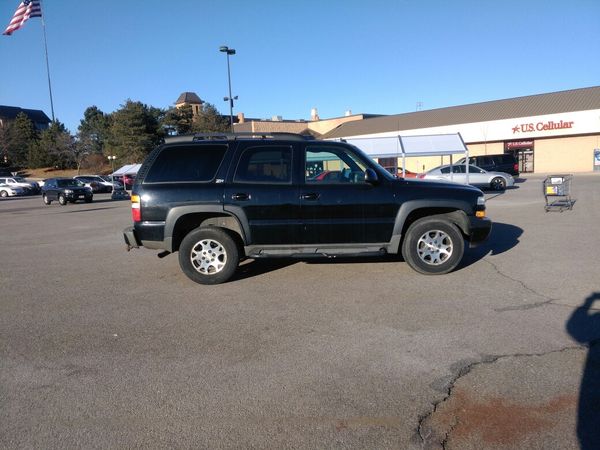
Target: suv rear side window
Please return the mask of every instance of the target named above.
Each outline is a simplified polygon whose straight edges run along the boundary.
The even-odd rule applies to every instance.
[[[181,146],[166,148],[155,159],[144,180],[147,183],[172,182],[206,182],[210,181],[214,178],[227,149],[225,145],[210,145],[193,146]]]
[[[291,182],[292,151],[290,147],[266,146],[268,147],[252,147],[245,150],[242,154],[239,161],[234,178],[234,182],[253,183],[259,183],[263,182],[274,183],[287,183]]]

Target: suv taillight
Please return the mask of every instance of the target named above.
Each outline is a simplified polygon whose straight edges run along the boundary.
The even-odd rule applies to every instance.
[[[518,163],[515,163],[513,167],[513,168],[515,172],[518,171]]]
[[[141,209],[140,196],[138,195],[132,195],[131,197],[132,205],[131,203],[132,213],[132,218],[134,222],[140,222],[141,220]]]

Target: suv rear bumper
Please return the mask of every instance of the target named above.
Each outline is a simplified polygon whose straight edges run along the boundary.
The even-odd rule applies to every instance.
[[[470,247],[474,247],[478,245],[487,239],[490,233],[492,226],[491,220],[487,218],[483,218],[469,217],[469,223],[470,235],[469,237]]]
[[[128,249],[128,250],[132,248],[139,248],[141,244],[136,235],[136,233],[134,227],[128,227],[123,230],[123,236]]]

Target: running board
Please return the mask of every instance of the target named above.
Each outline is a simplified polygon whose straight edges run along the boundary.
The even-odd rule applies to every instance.
[[[333,246],[319,247],[265,247],[251,246],[245,247],[246,255],[251,258],[271,258],[278,257],[301,258],[317,258],[356,257],[381,256],[387,254],[384,243],[370,246],[343,246],[337,247]]]

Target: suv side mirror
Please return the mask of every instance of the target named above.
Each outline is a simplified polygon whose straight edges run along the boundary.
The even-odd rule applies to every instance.
[[[367,168],[365,171],[365,182],[369,184],[375,185],[378,184],[378,177],[376,172],[371,168]]]

